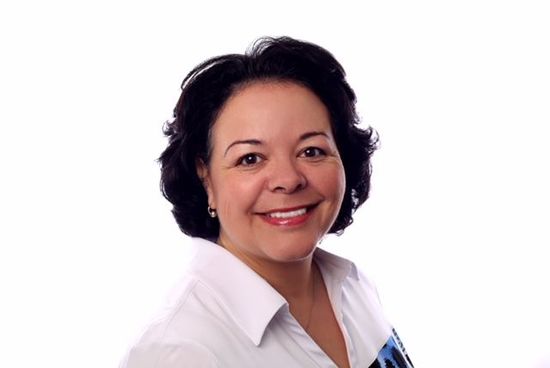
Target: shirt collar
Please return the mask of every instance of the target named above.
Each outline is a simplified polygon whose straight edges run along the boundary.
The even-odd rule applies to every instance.
[[[355,280],[359,280],[359,274],[357,269],[354,263],[346,259],[333,254],[326,251],[318,247],[315,252],[314,258],[319,266],[325,270],[330,275],[340,283],[344,281],[347,277],[351,277],[355,279]]]
[[[259,345],[267,327],[274,316],[284,305],[288,308],[288,304],[284,297],[275,290],[270,284],[238,258],[224,248],[211,241],[200,238],[193,238],[192,244],[194,253],[190,268],[190,272],[197,277],[211,289],[228,313],[243,330],[256,346]],[[356,266],[351,262],[317,247],[314,258],[323,271],[324,277],[331,277],[340,288],[343,281],[348,277],[359,279]]]
[[[213,242],[199,238],[193,238],[194,256],[190,268],[191,273],[195,275],[211,289],[228,313],[243,330],[256,346],[260,344],[263,335],[272,318],[287,302],[272,286],[240,260],[224,248]]]

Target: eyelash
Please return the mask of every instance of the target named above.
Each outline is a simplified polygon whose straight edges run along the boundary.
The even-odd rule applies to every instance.
[[[236,163],[237,166],[241,166],[248,167],[256,165],[262,162],[264,159],[262,156],[256,153],[247,153],[239,158]],[[312,158],[314,159],[319,157],[326,156],[326,151],[318,147],[311,146],[306,148],[300,153],[299,157]],[[255,159],[255,162],[247,162],[248,159]],[[314,152],[314,155],[309,155],[308,152],[311,153]]]
[[[245,155],[244,155],[239,158],[237,162],[237,166],[252,166],[257,164],[262,161],[257,161],[253,163],[248,162],[247,164],[246,160],[249,158],[254,158],[258,160],[263,160],[263,158],[259,155],[255,153],[249,153]]]
[[[315,158],[321,156],[326,156],[326,154],[325,150],[321,149],[322,148],[311,146],[313,147],[308,147],[305,149],[304,149],[300,155],[300,156],[304,155],[307,158]],[[309,151],[315,151],[316,153],[315,155],[311,156],[310,156],[306,154]]]

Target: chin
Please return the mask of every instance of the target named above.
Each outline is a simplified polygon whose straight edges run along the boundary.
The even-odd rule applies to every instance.
[[[300,245],[296,245],[296,243],[289,243],[285,244],[279,243],[279,245],[270,249],[272,249],[270,256],[272,260],[280,262],[295,262],[303,260],[308,258],[312,255],[316,248],[317,244],[316,242],[312,242],[304,243],[300,243]]]

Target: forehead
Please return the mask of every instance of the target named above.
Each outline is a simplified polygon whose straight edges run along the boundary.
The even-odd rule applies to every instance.
[[[298,136],[308,131],[323,131],[329,134],[331,130],[329,113],[322,101],[309,89],[296,83],[288,82],[271,82],[256,82],[238,89],[226,102],[222,108],[212,128],[213,143],[235,139],[245,139],[253,136],[258,138],[283,137],[290,139],[294,136]]]

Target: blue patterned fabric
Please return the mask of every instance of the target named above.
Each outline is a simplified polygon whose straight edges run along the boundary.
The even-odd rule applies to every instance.
[[[414,368],[413,364],[408,356],[404,347],[394,328],[392,330],[392,334],[380,351],[377,358],[368,368]]]

